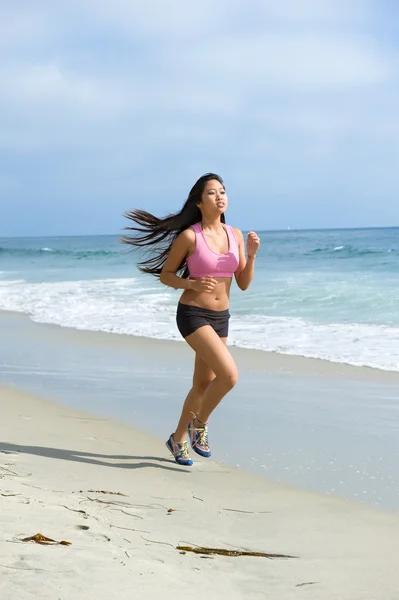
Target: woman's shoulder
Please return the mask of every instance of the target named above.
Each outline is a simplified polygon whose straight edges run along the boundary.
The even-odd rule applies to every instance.
[[[189,227],[185,229],[177,236],[176,240],[177,239],[191,243],[196,240],[195,239],[195,233],[192,227]]]
[[[195,225],[192,225],[182,231],[180,235],[184,235],[183,236],[188,238],[189,239],[193,239],[195,236]]]
[[[243,236],[242,231],[238,228],[230,225],[229,227],[232,229],[238,241],[239,240],[243,238]]]

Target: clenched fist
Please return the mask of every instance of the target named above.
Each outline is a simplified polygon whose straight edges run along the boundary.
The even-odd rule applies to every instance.
[[[207,277],[202,277],[193,281],[191,285],[191,289],[197,292],[205,292],[209,293],[213,291],[218,282],[217,280],[210,276],[205,276]]]
[[[260,246],[260,240],[256,233],[252,231],[248,233],[246,246],[247,250],[247,254],[249,258],[255,256]]]

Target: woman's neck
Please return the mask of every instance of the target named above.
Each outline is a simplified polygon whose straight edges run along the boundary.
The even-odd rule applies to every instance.
[[[203,230],[206,229],[212,231],[216,231],[214,232],[220,231],[223,226],[223,225],[219,216],[215,219],[209,219],[202,217],[201,224]]]

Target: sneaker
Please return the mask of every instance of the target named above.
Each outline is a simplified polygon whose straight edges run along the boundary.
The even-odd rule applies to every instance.
[[[194,464],[190,457],[188,451],[187,442],[185,441],[181,443],[175,442],[174,438],[172,433],[166,443],[167,447],[174,457],[176,463],[183,466],[190,466]]]
[[[198,454],[203,457],[211,457],[211,450],[208,443],[208,429],[206,424],[202,427],[194,427],[194,419],[188,424],[188,432],[191,445],[192,449]]]

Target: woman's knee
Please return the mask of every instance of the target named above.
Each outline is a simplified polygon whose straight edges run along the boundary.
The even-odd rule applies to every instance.
[[[238,371],[236,368],[232,368],[227,371],[224,372],[219,375],[219,378],[224,387],[229,391],[234,388],[238,381]]]

